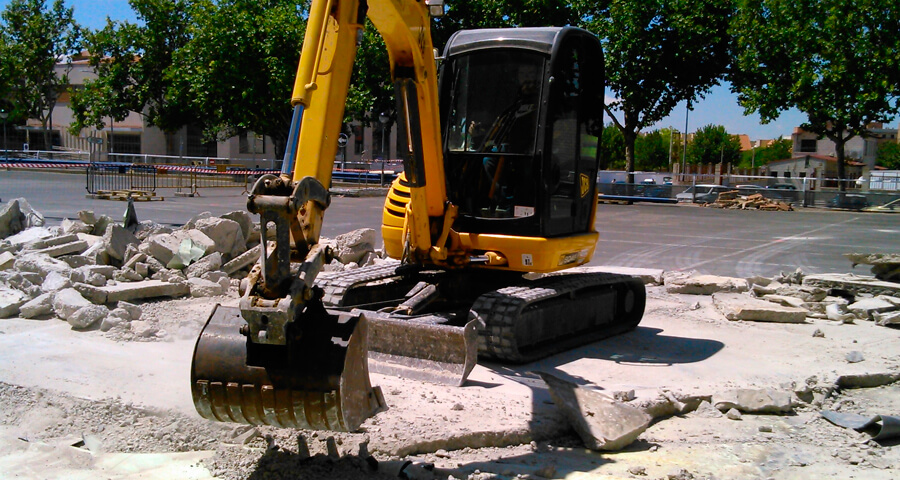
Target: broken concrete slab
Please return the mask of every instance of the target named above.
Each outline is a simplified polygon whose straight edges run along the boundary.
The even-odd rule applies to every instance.
[[[772,294],[762,296],[762,299],[768,301],[784,306],[798,308],[806,308],[803,306],[807,303],[802,299],[795,297],[791,296]]]
[[[27,245],[27,249],[40,250],[50,247],[57,246],[78,241],[80,240],[76,234],[65,234],[63,235],[43,238]]]
[[[246,243],[242,228],[240,224],[232,220],[216,217],[211,217],[202,219],[196,221],[194,228],[202,232],[215,242],[212,250],[207,250],[208,254],[212,251],[219,252],[226,258],[233,258],[238,256],[247,250]]]
[[[197,277],[187,279],[187,283],[190,289],[190,293],[192,297],[205,297],[223,295],[227,290],[226,288],[222,288],[221,284]]]
[[[123,309],[128,312],[130,320],[139,320],[142,314],[142,310],[140,306],[124,301],[118,301],[116,305],[116,309]]]
[[[103,236],[102,242],[105,246],[106,253],[112,258],[121,262],[126,260],[125,255],[127,249],[129,245],[135,245],[140,243],[136,236],[129,230],[117,224],[113,224],[108,226]]]
[[[41,284],[41,288],[44,293],[49,293],[58,291],[72,286],[71,280],[57,272],[50,272]]]
[[[240,225],[242,234],[245,242],[249,242],[254,229],[254,221],[250,214],[244,210],[234,211],[221,215],[221,218],[237,222]]]
[[[859,318],[868,319],[872,317],[873,313],[883,313],[899,309],[898,307],[891,302],[879,297],[873,298],[863,298],[847,306],[847,310],[852,313],[856,314]]]
[[[182,244],[186,241],[188,250],[196,248],[202,253],[194,260],[199,259],[206,251],[211,251],[215,244],[215,242],[202,232],[194,229],[189,230],[178,230],[169,234],[158,234],[152,235],[144,242],[140,245],[139,250],[154,258],[164,265],[168,265],[179,252],[182,248]],[[185,258],[181,260],[181,264],[189,264],[192,260]]]
[[[821,302],[827,295],[827,290],[818,287],[799,285],[779,285],[775,290],[775,294],[783,296],[788,296],[798,298],[806,302]]]
[[[871,373],[847,375],[842,375],[837,378],[835,385],[839,388],[873,388],[889,384],[900,381],[900,373],[882,373]]]
[[[0,285],[0,318],[8,318],[19,314],[20,308],[23,305],[30,299],[28,295],[22,291],[5,285]]]
[[[108,315],[109,311],[106,306],[91,304],[77,310],[65,320],[74,328],[72,329],[87,329],[97,324],[101,323],[104,318]]]
[[[892,282],[900,282],[900,254],[896,253],[878,253],[872,254],[852,253],[843,254],[851,262],[853,267],[859,264],[872,265],[871,272],[880,280]]]
[[[802,308],[787,307],[741,294],[719,292],[712,295],[713,304],[728,320],[760,321],[782,323],[804,323],[808,312]]]
[[[550,388],[551,395],[557,405],[588,448],[595,450],[619,450],[631,444],[649,425],[652,419],[649,415],[637,408],[615,400],[596,391],[590,390],[544,372],[537,372]]]
[[[198,278],[207,273],[219,270],[222,268],[222,254],[218,251],[210,254],[204,257],[187,267],[184,272],[188,278]]]
[[[18,257],[15,262],[15,269],[25,272],[31,272],[40,274],[44,279],[52,270],[66,277],[70,276],[73,269],[66,262],[51,257],[45,254],[35,253],[28,253]]]
[[[26,228],[27,220],[20,207],[19,199],[15,199],[0,206],[0,239],[6,238],[22,231]]]
[[[666,279],[666,292],[673,293],[703,295],[711,295],[717,292],[745,292],[749,290],[749,286],[746,280],[741,278],[729,277],[710,275],[699,275],[685,278],[671,277]]]
[[[888,282],[879,280],[873,277],[867,277],[850,274],[819,274],[815,275],[809,275],[804,278],[803,284],[828,289],[841,290],[857,296],[861,294],[881,295],[900,296],[900,283]]]
[[[81,308],[92,304],[93,303],[83,297],[79,291],[74,288],[69,288],[58,291],[54,294],[52,303],[53,309],[59,318],[66,320]]]
[[[361,228],[335,237],[335,249],[334,247],[335,258],[344,264],[355,263],[359,263],[365,256],[368,252],[374,252],[374,248],[376,241],[376,234],[374,229],[368,228]]]
[[[107,294],[107,298],[105,303],[112,303],[122,301],[130,302],[136,300],[163,297],[180,297],[190,294],[190,288],[185,284],[170,283],[158,280],[145,280],[140,282],[126,283],[101,287],[99,289]]]
[[[658,285],[663,283],[664,270],[660,269],[640,268],[630,267],[608,266],[602,266],[578,267],[571,271],[602,272],[626,275],[641,279],[645,285]]]
[[[0,254],[0,270],[6,270],[10,269],[14,267],[15,259],[17,257],[10,252],[4,252]]]
[[[769,413],[778,414],[791,412],[793,408],[792,397],[792,392],[767,389],[756,390],[752,389],[735,389],[715,396],[715,407],[721,411],[726,412],[733,408],[745,413]]]
[[[688,413],[697,409],[704,402],[711,402],[712,398],[710,395],[687,394],[676,391],[659,391],[657,392],[651,392],[645,395],[641,394],[634,406],[642,410],[654,419],[670,417],[674,415]]]
[[[44,293],[22,305],[19,310],[19,314],[22,318],[31,319],[49,315],[53,313],[53,309],[52,302],[54,294],[52,293]]]
[[[89,246],[86,241],[77,240],[77,241],[49,247],[39,250],[35,253],[42,253],[55,258],[65,255],[79,254],[87,250]]]
[[[239,256],[224,264],[221,270],[230,275],[240,270],[250,266],[260,258],[261,246],[257,245]]]
[[[873,313],[872,317],[876,324],[882,326],[900,325],[900,311],[893,311],[895,312],[879,313]]]

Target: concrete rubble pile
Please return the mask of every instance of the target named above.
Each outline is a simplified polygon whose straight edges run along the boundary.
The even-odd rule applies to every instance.
[[[759,193],[747,196],[739,195],[739,191],[727,191],[719,194],[716,202],[710,204],[706,204],[707,207],[716,208],[739,209],[753,209],[771,211],[793,211],[792,206],[788,203],[767,198]]]
[[[852,323],[856,321],[872,321],[883,326],[900,324],[900,284],[847,274],[804,275],[801,270],[787,275],[782,274],[772,278],[755,277],[748,279],[708,275],[668,274],[665,279],[666,290],[670,293],[710,295],[716,308],[729,320],[758,321],[784,323],[806,323],[809,318],[840,323]]]
[[[154,298],[201,297],[224,295],[243,278],[260,257],[260,229],[247,212],[235,211],[216,217],[207,212],[199,214],[182,227],[174,228],[145,220],[132,228],[125,228],[107,216],[96,216],[92,211],[79,211],[77,219],[64,219],[59,227],[43,227],[43,218],[22,199],[16,199],[0,207],[0,317],[46,318],[54,315],[68,322],[74,330],[98,327],[104,332],[116,327],[141,328],[141,308],[133,303]],[[322,239],[335,251],[335,259],[328,269],[339,270],[382,260],[374,250],[375,232],[369,228],[343,235],[333,240]]]

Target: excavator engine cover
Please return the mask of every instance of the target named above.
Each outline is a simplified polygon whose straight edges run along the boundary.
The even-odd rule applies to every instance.
[[[220,421],[293,428],[341,431],[355,431],[365,419],[384,408],[384,401],[379,388],[370,385],[367,362],[367,321],[365,316],[329,312],[319,304],[308,305],[301,322],[289,331],[288,345],[263,345],[251,343],[246,335],[247,325],[238,308],[217,305],[208,319],[195,346],[191,372],[192,395],[195,407],[204,418]]]

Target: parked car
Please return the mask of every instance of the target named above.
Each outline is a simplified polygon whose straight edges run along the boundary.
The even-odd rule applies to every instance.
[[[864,195],[854,194],[839,194],[827,202],[826,206],[829,208],[836,208],[854,210],[861,210],[869,206],[868,198]]]
[[[882,205],[873,206],[867,207],[862,210],[870,212],[893,213],[900,213],[900,198],[898,198]]]
[[[799,192],[794,184],[787,183],[775,183],[777,184],[770,185],[765,188],[769,191],[764,195],[767,197],[776,200],[780,200],[788,202],[796,202],[799,198]]]
[[[739,192],[739,195],[746,196],[757,194],[765,194],[765,188],[755,185],[749,185],[737,185],[733,188]]]
[[[676,195],[676,200],[680,203],[694,202],[695,203],[714,203],[718,198],[719,193],[733,190],[732,188],[719,185],[709,184],[701,184],[689,187],[683,192]]]

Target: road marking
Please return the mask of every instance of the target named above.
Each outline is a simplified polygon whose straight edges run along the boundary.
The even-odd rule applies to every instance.
[[[727,258],[745,254],[754,251],[771,247],[775,245],[796,239],[804,238],[814,233],[827,229],[838,227],[848,223],[856,221],[860,217],[854,217],[844,221],[822,226],[811,230],[787,237],[782,237],[766,243],[751,247],[739,250],[729,254],[722,255],[686,266],[684,269],[694,269],[700,266]]]

